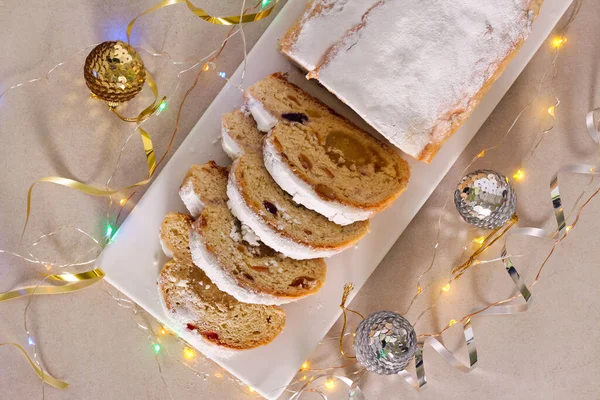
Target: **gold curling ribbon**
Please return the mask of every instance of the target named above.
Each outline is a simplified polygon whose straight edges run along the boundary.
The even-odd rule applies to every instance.
[[[71,188],[90,195],[106,197],[124,191],[147,184],[151,180],[156,168],[156,159],[152,142],[149,133],[138,127],[144,147],[149,171],[148,178],[127,187],[116,190],[109,190],[101,189],[71,179],[60,177],[45,177],[38,180],[33,183],[28,190],[27,203],[26,220],[21,237],[23,238],[27,227],[31,212],[31,197],[33,188],[36,183],[47,182],[56,184]],[[273,0],[269,8],[264,8],[260,11],[256,13],[223,17],[215,17],[211,16],[201,9],[195,6],[188,0],[164,0],[151,8],[143,12],[136,17],[128,24],[127,31],[128,43],[130,40],[130,34],[137,19],[165,7],[176,4],[185,3],[190,11],[207,22],[219,25],[230,25],[258,21],[269,16],[275,7],[279,2],[279,0]],[[128,122],[137,122],[138,124],[154,114],[167,97],[162,97],[158,102],[158,88],[155,81],[148,72],[146,81],[154,95],[154,102],[147,107],[135,118],[129,118],[121,116],[115,109],[111,110],[122,120]]]
[[[207,13],[201,8],[197,7],[188,0],[163,0],[149,9],[136,16],[128,25],[127,30],[127,39],[130,44],[130,37],[134,24],[139,18],[166,7],[176,4],[185,3],[187,7],[193,14],[207,22],[217,25],[233,25],[243,23],[248,23],[261,20],[269,16],[272,12],[274,8],[279,2],[279,0],[272,0],[270,7],[261,9],[259,12],[249,14],[218,17],[212,16]],[[269,1],[266,2],[268,5]],[[264,5],[264,0],[262,2]]]
[[[95,269],[88,271],[74,274],[69,272],[55,274],[48,276],[47,279],[62,282],[68,282],[60,286],[45,285],[43,286],[39,285],[26,287],[8,292],[0,293],[0,302],[6,301],[26,296],[33,295],[63,294],[77,291],[88,287],[96,283],[104,278],[105,274],[102,269]],[[0,347],[7,345],[13,346],[20,350],[27,360],[37,375],[46,383],[58,389],[66,389],[69,384],[54,377],[41,369],[31,358],[23,347],[16,343],[0,343]]]
[[[20,350],[38,376],[46,383],[58,389],[66,389],[69,385],[65,382],[56,378],[45,372],[35,363],[27,353],[25,349],[20,345],[16,343],[0,343],[0,347],[3,346],[13,346]]]
[[[343,339],[345,335],[345,332],[347,324],[347,317],[346,312],[351,312],[359,316],[364,320],[364,316],[355,310],[349,309],[346,306],[347,299],[350,293],[354,288],[354,284],[350,282],[345,284],[342,296],[340,307],[343,313],[343,325],[342,330],[340,335],[339,346],[339,350],[341,354],[345,357],[350,358],[357,358],[354,356],[350,356],[346,355],[343,349]]]
[[[456,267],[452,271],[453,275],[456,274],[454,279],[458,279],[466,270],[476,263],[478,257],[490,247],[499,239],[506,234],[511,227],[518,222],[518,218],[515,213],[504,225],[495,229],[486,237],[478,248],[469,258],[469,259],[462,264]]]
[[[68,283],[59,286],[47,285],[43,285],[29,286],[8,292],[0,293],[0,302],[6,301],[30,295],[39,295],[62,294],[74,292],[88,287],[96,283],[104,278],[105,274],[103,270],[99,268],[80,273],[60,273],[48,276],[47,279]]]
[[[85,184],[68,178],[58,177],[45,177],[38,180],[33,183],[28,190],[27,201],[26,219],[21,238],[23,238],[29,221],[31,210],[31,201],[32,191],[36,183],[47,182],[56,184],[74,189],[86,194],[94,196],[109,196],[136,187],[143,186],[151,180],[156,168],[156,159],[152,141],[150,135],[140,127],[138,127],[141,137],[148,165],[148,178],[127,187],[116,190],[99,189],[91,185]],[[154,94],[154,101],[139,114],[137,118],[133,119],[123,117],[114,110],[112,111],[121,119],[128,122],[135,122],[139,123],[151,116],[166,99],[166,96],[157,102],[158,98],[158,88],[153,78],[148,73],[146,81]]]
[[[115,108],[110,108],[110,110],[122,120],[126,122],[135,122],[140,123],[155,113],[163,102],[166,101],[166,96],[164,96],[158,101],[159,94],[158,87],[155,81],[151,75],[147,70],[146,73],[146,82],[150,88],[154,96],[154,101],[150,105],[140,112],[138,116],[134,118],[123,117],[117,112]]]

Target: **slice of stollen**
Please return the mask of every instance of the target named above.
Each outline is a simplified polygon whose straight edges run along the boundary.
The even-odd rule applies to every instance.
[[[318,291],[322,286],[326,277],[326,265],[322,259],[296,260],[286,257],[260,242],[254,233],[233,216],[228,206],[226,193],[227,177],[212,162],[201,166],[197,166],[195,171],[204,171],[196,176],[200,189],[198,194],[205,207],[194,224],[190,236],[190,246],[193,262],[205,271],[207,275],[221,290],[230,294],[240,301],[259,304],[281,304],[295,301]],[[220,188],[222,195],[219,201],[215,195],[210,202],[204,195],[216,194],[216,188]]]
[[[189,215],[173,212],[166,215],[161,225],[159,238],[162,249],[166,256],[185,263],[191,263],[192,261],[189,246],[189,235],[194,219]]]
[[[192,165],[184,177],[179,193],[181,199],[192,216],[196,219],[207,204],[220,203],[227,200],[226,191],[226,184],[229,168],[218,166],[213,160],[203,165]],[[214,179],[211,177],[220,177],[220,179]]]
[[[410,174],[408,165],[393,148],[375,138],[337,114],[327,106],[288,81],[284,75],[276,73],[247,88],[244,93],[245,107],[252,115],[261,131],[269,132],[264,141],[263,152],[265,166],[278,184],[293,197],[294,201],[320,213],[338,224],[345,225],[368,219],[376,213],[389,207],[407,186]]]
[[[361,221],[345,226],[338,225],[320,214],[294,202],[291,196],[280,188],[264,166],[261,145],[263,135],[257,128],[252,118],[237,110],[222,117],[223,135],[227,134],[232,142],[240,149],[238,158],[234,163],[230,171],[227,191],[232,211],[237,218],[252,229],[264,243],[291,258],[302,259],[331,256],[357,243],[369,231],[369,221]]]
[[[214,345],[224,348],[238,350],[249,349],[270,343],[276,337],[280,334],[285,325],[285,312],[278,306],[263,305],[242,303],[217,288],[201,269],[191,264],[173,260],[169,260],[164,267],[158,279],[159,294],[167,315],[175,324],[176,329],[191,331],[197,333],[207,348],[199,348],[203,351],[213,352],[210,345]]]
[[[222,146],[224,151],[228,154],[230,158],[235,159],[241,155],[248,152],[257,153],[262,153],[263,142],[265,134],[258,129],[253,118],[246,114],[240,109],[236,109],[235,111],[222,115]]]

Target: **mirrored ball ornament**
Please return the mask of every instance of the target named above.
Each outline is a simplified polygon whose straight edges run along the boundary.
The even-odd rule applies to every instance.
[[[133,47],[121,41],[108,41],[100,44],[93,49],[86,58],[84,66],[84,76],[86,84],[92,93],[102,100],[106,101],[109,107],[116,107],[119,103],[129,101],[141,91],[146,78],[146,71],[142,60]]]
[[[405,318],[396,313],[388,311],[380,311],[369,316],[360,323],[357,329],[354,344],[357,360],[369,371],[384,375],[396,374],[405,369],[414,355],[417,347],[417,338],[413,327]]]
[[[496,172],[489,170],[478,170],[469,174],[462,178],[458,185],[454,195],[455,204],[460,214],[465,221],[477,227],[488,229],[494,229],[502,226],[514,215],[516,208],[516,193],[506,177]]]

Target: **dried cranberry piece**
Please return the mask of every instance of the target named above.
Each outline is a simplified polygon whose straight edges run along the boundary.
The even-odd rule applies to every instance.
[[[199,328],[194,325],[190,323],[187,323],[187,329],[191,331],[196,330]]]
[[[207,332],[203,332],[200,334],[204,337],[209,340],[215,341],[219,339],[219,335],[215,332],[209,331]]]

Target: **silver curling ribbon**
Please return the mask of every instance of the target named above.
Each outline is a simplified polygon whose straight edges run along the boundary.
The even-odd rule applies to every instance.
[[[418,389],[426,387],[427,381],[423,357],[423,353],[426,346],[433,348],[437,353],[441,355],[448,364],[464,372],[469,372],[476,367],[477,359],[474,334],[471,325],[471,317],[478,315],[509,315],[527,311],[532,300],[531,288],[537,281],[541,272],[541,267],[533,284],[527,286],[522,279],[511,259],[507,255],[506,243],[509,236],[519,235],[554,240],[554,246],[568,235],[569,230],[566,221],[570,215],[565,215],[559,188],[559,175],[566,173],[582,174],[591,176],[588,186],[592,183],[595,176],[600,174],[599,166],[580,164],[572,164],[561,167],[552,178],[550,184],[550,192],[557,228],[550,232],[539,228],[529,227],[516,227],[507,232],[501,257],[504,262],[506,270],[519,292],[519,295],[494,304],[485,308],[473,311],[463,324],[464,335],[469,356],[469,363],[465,364],[457,358],[438,340],[432,336],[419,339],[414,359],[417,378],[416,379],[408,372],[404,370],[399,373],[410,385]],[[587,113],[586,123],[590,136],[596,143],[600,144],[600,117],[600,107]],[[518,297],[522,297],[526,303],[516,304],[507,304]],[[578,204],[585,191],[577,199],[574,204]]]
[[[592,138],[595,142],[600,144],[599,124],[596,118],[597,114],[600,113],[600,108],[597,108],[587,113],[586,118],[586,125],[589,133]]]
[[[417,378],[415,379],[408,371],[404,370],[399,373],[409,384],[417,389],[425,388],[427,384],[423,355],[425,346],[429,346],[439,354],[450,365],[464,372],[469,372],[476,367],[478,359],[473,330],[471,324],[471,319],[467,318],[463,325],[463,332],[469,357],[469,363],[464,363],[456,357],[439,340],[432,336],[424,338],[420,338],[417,347],[417,351],[414,358]]]

